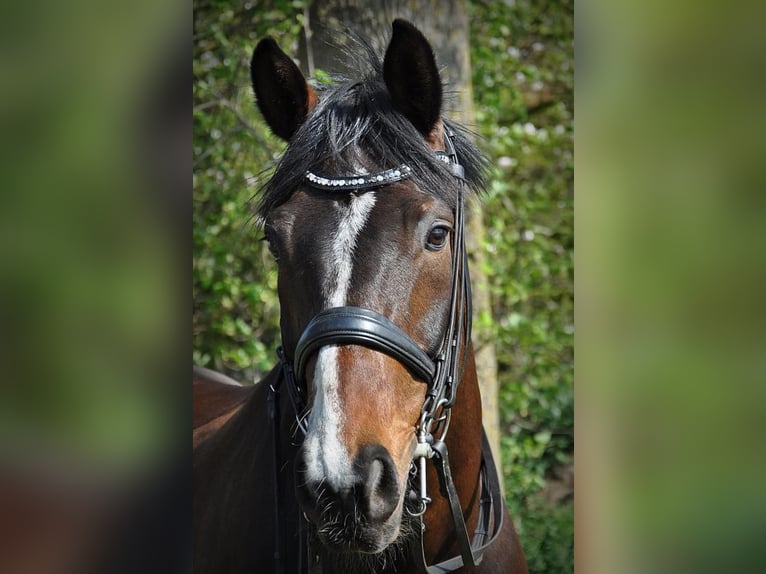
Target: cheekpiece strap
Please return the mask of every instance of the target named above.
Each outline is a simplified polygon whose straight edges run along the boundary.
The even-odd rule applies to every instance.
[[[453,160],[452,154],[442,151],[436,151],[435,153],[438,159],[447,164],[454,177],[458,178],[460,180],[465,180],[465,176],[464,169],[462,165]]]
[[[351,190],[356,191],[364,191],[392,184],[409,178],[412,172],[411,168],[404,163],[401,166],[372,174],[354,176],[332,177],[326,177],[317,175],[310,171],[306,172],[305,179],[307,184],[317,189],[345,191]]]

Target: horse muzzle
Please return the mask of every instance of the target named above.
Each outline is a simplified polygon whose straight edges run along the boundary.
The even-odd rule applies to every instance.
[[[401,516],[402,498],[396,466],[387,450],[379,445],[368,445],[361,448],[353,462],[351,476],[345,477],[341,484],[334,484],[325,477],[320,478],[314,477],[308,478],[305,469],[306,452],[303,447],[299,450],[298,457],[297,495],[304,514],[314,524],[321,542],[336,551],[374,553],[382,551],[398,536]]]

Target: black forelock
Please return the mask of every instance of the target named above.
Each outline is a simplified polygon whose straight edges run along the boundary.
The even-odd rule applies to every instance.
[[[340,78],[333,84],[318,90],[319,102],[291,139],[271,178],[261,190],[257,210],[260,218],[266,218],[272,209],[287,201],[302,184],[307,170],[328,177],[369,173],[397,167],[404,163],[413,169],[410,178],[421,191],[434,195],[454,208],[457,186],[449,169],[428,146],[423,137],[406,117],[393,108],[383,77],[381,60],[368,45],[362,45],[362,59],[356,54],[356,61],[365,63],[368,70],[360,72],[358,79]],[[486,160],[477,147],[468,139],[466,130],[454,122],[445,120],[445,126],[456,134],[455,145],[459,162],[463,165],[469,189],[479,192],[485,185]]]

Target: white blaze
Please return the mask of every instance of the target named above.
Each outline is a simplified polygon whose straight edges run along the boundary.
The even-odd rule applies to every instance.
[[[308,479],[314,481],[325,480],[336,489],[351,486],[352,464],[348,451],[341,441],[340,434],[343,418],[339,395],[338,348],[334,346],[325,346],[318,351],[314,376],[314,404],[309,418],[308,433],[305,444]],[[343,213],[333,241],[329,275],[323,279],[322,291],[326,308],[346,306],[348,290],[351,282],[354,250],[358,236],[364,227],[375,202],[375,193],[369,192],[351,197],[349,205],[341,207]]]

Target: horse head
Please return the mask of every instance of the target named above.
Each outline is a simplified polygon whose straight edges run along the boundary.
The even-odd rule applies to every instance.
[[[378,553],[400,537],[407,510],[411,467],[431,390],[446,352],[455,354],[454,364],[462,363],[468,352],[469,295],[462,231],[462,182],[479,187],[483,163],[477,149],[442,116],[442,84],[431,46],[414,26],[398,19],[382,62],[372,57],[366,76],[314,91],[296,66],[271,38],[259,42],[250,65],[257,105],[274,133],[289,143],[261,198],[259,209],[271,250],[278,263],[282,338],[285,360],[296,367],[296,379],[306,405],[296,424],[305,435],[296,462],[297,497],[307,518],[314,524],[324,545],[342,551]],[[444,349],[452,344],[455,329],[463,335],[461,349]],[[457,154],[466,171],[456,177]],[[431,415],[440,413],[442,404],[432,404]]]

